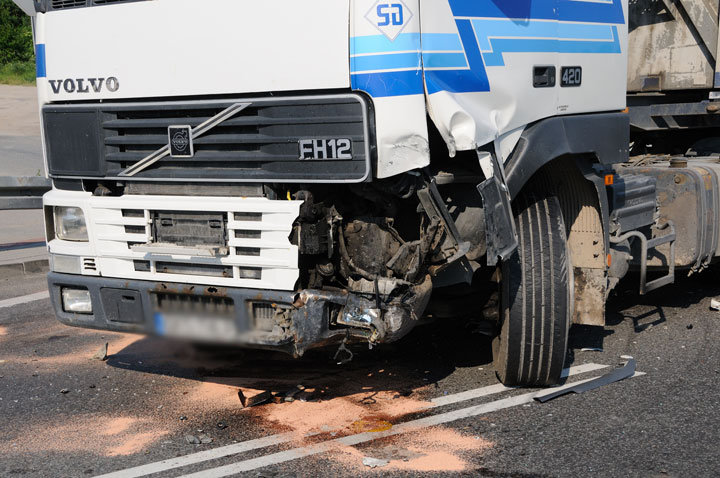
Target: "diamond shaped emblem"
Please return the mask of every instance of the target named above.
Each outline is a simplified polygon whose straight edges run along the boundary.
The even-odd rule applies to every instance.
[[[384,35],[391,41],[394,41],[410,22],[413,17],[413,13],[402,0],[378,0],[373,5],[366,15],[366,19],[371,23]]]

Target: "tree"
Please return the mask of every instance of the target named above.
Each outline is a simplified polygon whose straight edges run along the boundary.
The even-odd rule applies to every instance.
[[[24,62],[33,61],[34,55],[34,50],[30,18],[26,15],[10,0],[0,0],[0,64],[4,64],[14,62]]]

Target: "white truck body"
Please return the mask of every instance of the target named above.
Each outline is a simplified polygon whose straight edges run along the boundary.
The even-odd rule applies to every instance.
[[[628,162],[632,109],[627,107],[629,27],[641,15],[628,0],[373,0],[36,0],[34,21],[39,93],[48,173],[55,186],[44,198],[51,265],[50,292],[59,320],[68,325],[171,335],[173,330],[202,330],[205,323],[171,319],[178,304],[207,315],[223,309],[221,341],[303,354],[309,348],[349,339],[378,343],[400,340],[428,313],[433,317],[481,315],[495,324],[498,374],[505,384],[548,385],[560,381],[570,324],[603,325],[605,297],[630,267],[633,256],[645,258],[651,249],[661,270],[672,263],[667,276],[648,282],[643,258],[641,292],[673,282],[675,259],[705,267],[715,254],[687,249],[675,256],[676,229],[658,213],[657,185],[669,184],[669,174],[634,170],[621,175],[618,165]],[[684,228],[709,238],[710,223]],[[66,308],[66,301],[79,301],[78,311]],[[637,99],[653,112],[653,99]],[[638,121],[653,122],[642,110]],[[486,317],[481,302],[495,311]]]
[[[232,0],[157,0],[104,5],[100,7],[60,10],[38,15],[35,26],[39,65],[38,88],[41,105],[66,101],[108,101],[136,98],[166,98],[205,95],[242,95],[269,92],[330,90],[348,88],[369,93],[375,104],[378,157],[376,177],[388,177],[429,165],[427,110],[451,152],[471,150],[495,141],[507,157],[526,124],[554,115],[620,110],[624,109],[627,65],[627,0],[563,0],[513,3],[506,7],[490,2],[419,0],[268,0],[261,2],[239,2]],[[532,80],[533,66],[556,66],[558,77],[563,66],[582,67],[582,86],[575,88],[534,88]]]

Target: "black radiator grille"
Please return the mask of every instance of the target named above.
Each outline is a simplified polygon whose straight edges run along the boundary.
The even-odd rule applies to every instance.
[[[51,0],[48,6],[48,10],[59,10],[73,8],[97,6],[119,3],[127,3],[140,1],[144,0]]]
[[[60,9],[81,7],[86,6],[87,2],[86,0],[52,0],[51,5],[52,5],[52,9],[56,10]]]
[[[166,157],[134,177],[138,179],[208,179],[241,180],[361,181],[369,174],[368,108],[360,96],[350,94],[328,97],[311,98],[228,100],[213,102],[113,104],[93,106],[96,115],[84,115],[99,123],[97,129],[99,150],[103,160],[98,166],[98,176],[115,177],[127,168],[168,144],[168,126],[185,125],[194,128],[236,103],[249,102],[250,106],[201,136],[194,138],[194,156],[189,158]],[[53,136],[66,142],[67,135],[54,131],[73,121],[60,121],[63,114],[86,121],[78,112],[93,113],[79,106],[51,106],[44,109],[47,122],[54,129],[47,134],[51,173],[61,176],[63,168],[71,175],[76,171],[87,171],[87,166],[62,168],[60,153],[53,154]],[[352,143],[352,159],[300,160],[299,141],[305,139],[349,139]],[[92,156],[92,152],[87,155],[74,153],[75,157]],[[88,128],[74,128],[87,132]]]

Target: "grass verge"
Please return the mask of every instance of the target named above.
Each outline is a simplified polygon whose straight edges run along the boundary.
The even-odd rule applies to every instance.
[[[12,62],[5,64],[0,64],[0,84],[19,85],[31,85],[35,84],[36,77],[35,64],[32,62]]]

